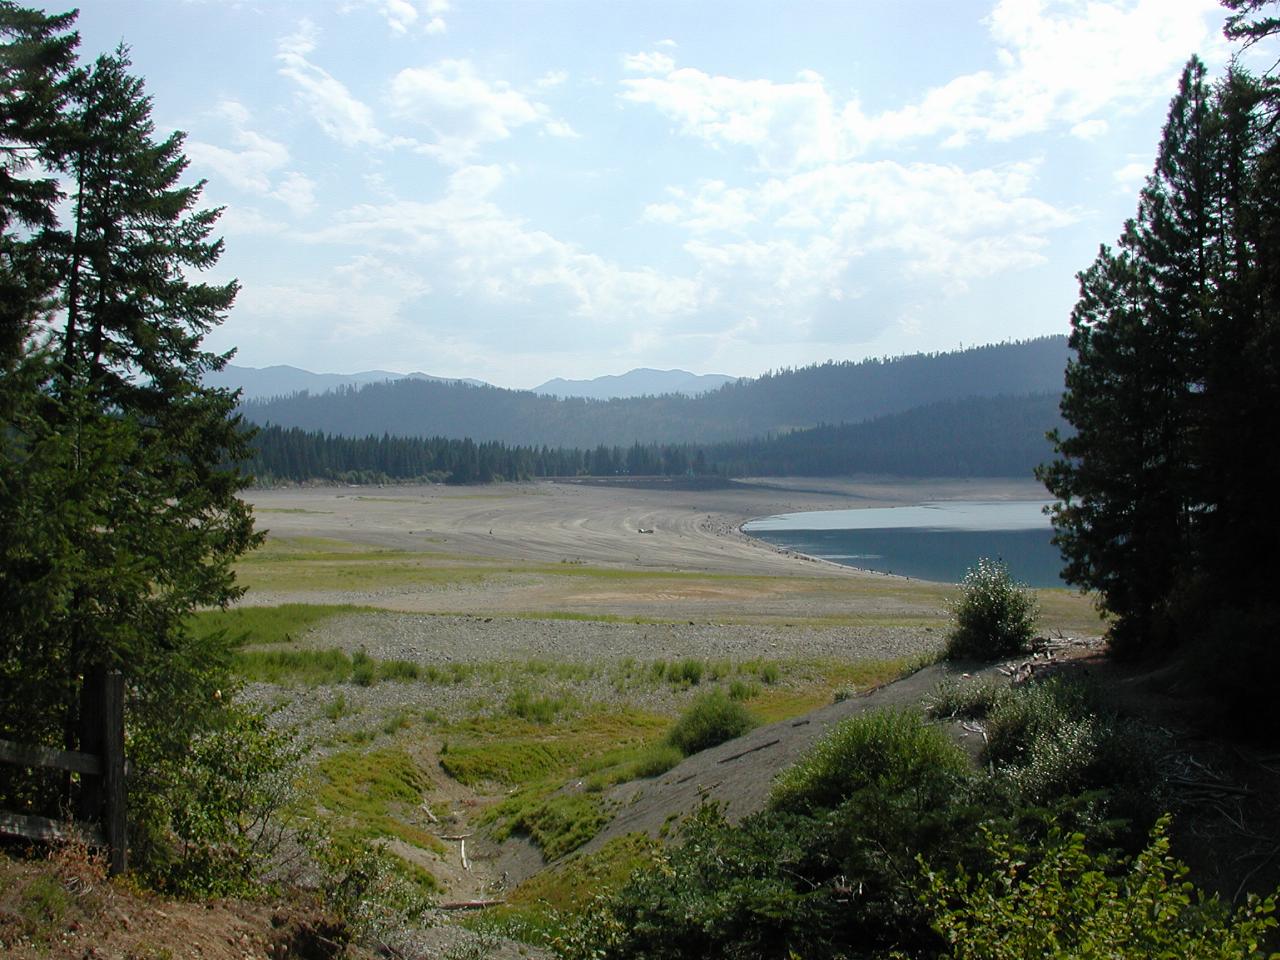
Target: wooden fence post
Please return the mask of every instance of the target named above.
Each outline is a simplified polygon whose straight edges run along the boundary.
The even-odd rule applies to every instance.
[[[124,678],[122,672],[115,671],[105,674],[102,701],[103,740],[101,755],[103,763],[103,828],[109,847],[109,873],[116,876],[127,869],[127,816],[125,770],[124,709]]]
[[[108,672],[98,669],[84,678],[81,694],[80,751],[64,750],[0,739],[0,762],[32,768],[51,768],[81,775],[81,789],[77,806],[78,821],[69,832],[63,823],[40,816],[0,810],[0,834],[39,840],[61,840],[78,834],[108,848],[108,870],[111,875],[118,875],[127,869],[127,822],[124,717],[124,676],[118,671]],[[92,821],[101,822],[100,830]]]

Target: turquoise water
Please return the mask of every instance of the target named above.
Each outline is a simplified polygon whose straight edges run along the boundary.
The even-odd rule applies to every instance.
[[[1062,561],[1051,541],[1052,529],[1043,509],[1045,502],[987,502],[959,501],[921,504],[909,507],[796,513],[753,520],[743,526],[744,532],[779,546],[841,564],[939,582],[958,582],[980,556],[1004,560],[1015,578],[1036,588],[1065,586],[1059,576]]]

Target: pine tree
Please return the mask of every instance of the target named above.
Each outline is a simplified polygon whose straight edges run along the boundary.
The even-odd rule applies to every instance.
[[[1060,458],[1039,473],[1060,504],[1054,509],[1055,541],[1063,551],[1067,581],[1099,592],[1104,607],[1116,616],[1112,639],[1116,651],[1131,653],[1174,642],[1176,623],[1169,605],[1175,586],[1189,577],[1198,507],[1194,463],[1198,401],[1202,386],[1202,345],[1217,275],[1214,255],[1219,223],[1213,215],[1219,184],[1211,141],[1211,97],[1203,64],[1194,57],[1185,69],[1166,123],[1155,169],[1141,192],[1137,217],[1126,225],[1118,256],[1104,249],[1091,269],[1080,275],[1081,297],[1072,315],[1071,345],[1077,356],[1069,363],[1062,412],[1075,431],[1071,437],[1053,436]]]
[[[63,113],[74,76],[75,51],[78,39],[70,29],[75,15],[48,16],[33,10],[21,9],[8,0],[0,0],[0,374],[12,371],[36,322],[52,307],[49,298],[57,281],[53,261],[57,249],[50,236],[56,225],[55,206],[60,197],[56,174],[65,162],[69,129]]]
[[[162,786],[154,779],[167,760],[183,755],[190,738],[209,717],[213,690],[225,684],[229,652],[221,641],[192,636],[186,622],[194,608],[227,604],[239,595],[230,564],[257,541],[249,508],[236,496],[248,481],[233,465],[251,453],[230,392],[203,387],[201,377],[228,360],[201,349],[202,338],[230,309],[237,286],[196,283],[188,277],[215,264],[223,247],[210,237],[220,211],[198,208],[202,184],[182,184],[186,166],[180,133],[156,140],[149,100],[122,47],[85,70],[69,70],[67,58],[45,58],[44,85],[66,93],[43,98],[52,111],[8,132],[14,142],[40,143],[46,127],[59,130],[59,152],[36,155],[44,170],[67,173],[71,224],[29,220],[21,205],[2,197],[4,223],[29,222],[40,229],[25,239],[42,263],[56,266],[52,287],[26,286],[29,304],[54,299],[62,310],[45,321],[54,334],[46,350],[25,326],[8,392],[15,397],[0,428],[5,464],[0,476],[0,719],[7,735],[75,748],[80,732],[81,677],[106,669],[121,669],[128,679],[133,788],[155,796]],[[72,20],[65,17],[28,30],[68,30]],[[1,12],[32,24],[30,12],[6,6]],[[61,50],[74,50],[74,34],[63,34]]]

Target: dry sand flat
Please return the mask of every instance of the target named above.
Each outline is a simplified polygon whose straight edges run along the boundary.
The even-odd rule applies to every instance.
[[[251,491],[246,499],[255,506],[260,524],[279,537],[325,537],[410,551],[418,550],[515,561],[587,563],[643,570],[672,570],[767,575],[814,575],[816,569],[738,532],[739,525],[752,518],[790,512],[904,505],[931,500],[976,499],[1043,500],[1043,488],[1029,480],[975,480],[917,481],[761,480],[691,489],[659,482],[647,485],[612,483],[540,482],[479,487],[413,486],[366,488],[295,488]],[[841,567],[828,573],[848,575]]]
[[[313,583],[299,574],[285,583],[244,573],[251,590],[246,603],[355,603],[402,611],[441,613],[571,613],[589,617],[644,617],[698,620],[850,618],[864,622],[941,621],[948,587],[865,572],[783,553],[738,531],[747,519],[794,511],[901,505],[951,499],[1043,499],[1042,487],[1025,480],[768,480],[692,487],[676,483],[542,482],[471,487],[424,486],[308,488],[251,491],[260,526],[282,542],[319,538],[403,552],[387,576],[342,583],[318,575]],[[1063,597],[1068,619],[1054,625],[1072,629],[1094,621],[1086,601]]]

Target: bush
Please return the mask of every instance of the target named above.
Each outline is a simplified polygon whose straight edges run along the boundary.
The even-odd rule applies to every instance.
[[[148,743],[134,741],[135,782],[143,784],[131,797],[134,821],[131,840],[135,862],[146,881],[158,889],[186,896],[241,895],[255,892],[265,884],[263,874],[282,865],[274,861],[278,852],[301,835],[302,822],[295,802],[302,755],[289,732],[269,729],[264,717],[232,703],[217,713],[210,729],[196,736],[182,758],[150,758]]]
[[[1266,956],[1258,943],[1274,925],[1275,896],[1260,902],[1252,901],[1235,914],[1218,900],[1200,898],[1186,880],[1187,868],[1170,856],[1165,819],[1156,825],[1146,849],[1117,877],[1108,858],[1087,853],[1080,833],[1052,836],[1043,851],[1030,850],[1022,844],[995,837],[987,837],[995,868],[982,876],[947,876],[926,870],[920,900],[933,915],[932,926],[950,945],[952,960],[1000,960],[1004,958],[1039,957],[1061,960],[1082,957],[1188,957],[1244,960]]]
[[[758,721],[747,709],[720,690],[715,690],[699,697],[686,709],[668,735],[668,742],[688,756],[737,737],[758,725]]]
[[[962,719],[971,720],[984,718],[1001,702],[1013,695],[1009,683],[1002,679],[977,677],[944,680],[938,684],[926,700],[928,715],[935,719]]]
[[[981,558],[966,574],[961,585],[961,596],[950,606],[954,624],[947,641],[946,656],[950,659],[993,659],[1011,655],[1024,651],[1033,637],[1038,617],[1038,606],[1034,596],[1025,586],[1013,580],[1004,562]]]
[[[795,765],[780,775],[775,784],[769,802],[774,809],[806,813],[822,808],[834,808],[859,791],[870,786],[886,792],[912,790],[917,783],[937,783],[939,776],[960,779],[969,773],[968,757],[939,729],[925,724],[915,713],[883,710],[856,715],[842,722]]]

